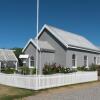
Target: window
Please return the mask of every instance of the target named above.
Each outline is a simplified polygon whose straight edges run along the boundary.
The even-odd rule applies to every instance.
[[[30,67],[34,67],[34,58],[33,55],[30,59]]]
[[[72,67],[76,67],[76,55],[74,53],[72,56]]]
[[[96,65],[97,64],[97,60],[95,56],[94,58],[94,64]]]
[[[100,65],[100,57],[98,57],[97,62],[98,65]]]
[[[88,57],[86,56],[84,56],[84,66],[87,67],[88,65]]]

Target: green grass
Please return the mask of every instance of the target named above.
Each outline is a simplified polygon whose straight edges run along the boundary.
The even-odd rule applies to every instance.
[[[46,92],[53,90],[51,91],[55,90],[59,91],[56,89],[67,88],[65,89],[69,88],[73,88],[76,87],[74,88],[83,87],[83,89],[85,85],[88,86],[92,86],[92,84],[96,84],[100,83],[100,81],[92,81],[94,82],[81,83],[77,84],[67,85],[59,87],[52,88],[46,89],[42,89],[38,91],[25,89],[12,87],[3,85],[0,85],[0,100],[18,100],[16,99],[21,100],[21,98],[29,96],[33,96],[39,93],[45,92],[48,93]]]
[[[12,87],[1,85],[0,86],[0,100],[12,100],[25,97],[28,96],[34,95],[38,92],[37,91],[25,89],[18,88]]]

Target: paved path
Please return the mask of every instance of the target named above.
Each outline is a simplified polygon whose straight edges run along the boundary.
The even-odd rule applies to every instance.
[[[48,93],[50,92],[40,94],[35,96],[31,96],[25,99],[22,100],[100,100],[100,83],[98,84],[93,86],[80,88],[75,89],[77,88],[73,89],[74,88],[70,89],[71,88],[67,89],[63,90],[63,88],[59,93],[58,91],[54,92],[52,89],[52,92]]]

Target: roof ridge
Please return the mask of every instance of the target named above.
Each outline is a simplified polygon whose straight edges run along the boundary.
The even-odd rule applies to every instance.
[[[83,36],[77,33],[75,33],[68,31],[64,29],[59,28],[51,25],[45,24],[45,26],[51,27],[62,31],[67,33],[75,35],[75,36],[79,36],[85,38]]]
[[[93,52],[98,52],[98,48],[91,42],[86,38],[83,36],[78,34],[72,33],[74,32],[69,32],[67,31],[53,26],[45,24],[39,32],[35,39],[36,39],[43,33],[44,29],[46,29],[53,35],[62,43],[63,43],[63,45],[67,48],[72,48],[74,45],[75,47],[74,48],[76,49],[80,49]],[[24,48],[23,51],[25,50],[27,46],[30,42],[31,41],[33,40],[34,43],[34,39],[31,40],[30,39]],[[71,45],[73,46],[70,46]]]
[[[60,39],[62,39],[63,40],[63,38],[60,33],[63,33],[63,36],[65,34],[71,36],[72,38],[70,39],[70,42],[71,42],[71,39],[73,40],[73,42],[75,42],[79,40],[80,41],[81,38],[83,40],[83,43],[82,44],[84,44],[85,43],[86,44],[86,43],[89,43],[92,47],[91,47],[93,50],[98,50],[98,48],[91,42],[87,38],[84,37],[85,36],[79,35],[79,34],[72,33],[64,30],[50,25],[45,24],[45,26],[52,30],[53,31],[53,33],[57,33],[58,37],[60,37]],[[72,45],[79,46],[77,44],[72,44]],[[82,46],[82,48],[85,48],[84,46],[81,45],[80,47]],[[69,47],[70,43],[67,43],[67,41],[66,42],[67,44],[68,44]],[[90,49],[90,47],[87,47],[87,49]],[[57,31],[59,31],[59,35]],[[87,42],[85,43],[85,41]],[[74,41],[74,40],[76,40]],[[79,44],[79,43],[77,42]],[[56,35],[56,34],[55,34]],[[70,38],[70,37],[69,37]],[[73,40],[74,39],[74,40]],[[65,41],[65,40],[64,41]]]

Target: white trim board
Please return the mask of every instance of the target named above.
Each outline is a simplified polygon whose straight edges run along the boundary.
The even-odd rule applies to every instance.
[[[48,25],[45,24],[42,28],[38,34],[35,38],[36,39],[41,35],[44,30],[45,29],[46,29],[54,36],[67,48],[71,48],[76,49],[83,50],[96,53],[100,53],[100,51],[98,50],[91,49],[80,47],[76,47],[71,45],[67,45],[69,44],[67,43],[59,36],[55,34],[52,30],[53,29],[50,29]],[[23,51],[24,53],[24,51],[30,42],[31,41],[33,40],[31,39],[30,39],[24,48]]]

